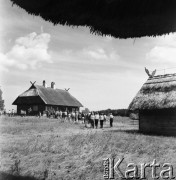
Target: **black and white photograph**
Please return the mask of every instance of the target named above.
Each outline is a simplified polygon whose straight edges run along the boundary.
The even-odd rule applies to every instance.
[[[118,180],[155,180],[176,179],[176,173],[176,0],[0,0],[0,180],[106,180],[111,179]]]

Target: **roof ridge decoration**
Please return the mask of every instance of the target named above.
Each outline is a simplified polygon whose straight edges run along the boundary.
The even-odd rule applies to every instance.
[[[161,109],[176,108],[176,75],[175,73],[173,74],[169,74],[157,76],[157,78],[154,77],[150,79],[150,78],[145,82],[132,101],[129,106],[129,109],[132,110],[144,110]]]

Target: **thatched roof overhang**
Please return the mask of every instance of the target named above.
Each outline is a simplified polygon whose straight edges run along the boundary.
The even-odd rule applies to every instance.
[[[89,27],[91,33],[95,33],[101,35],[108,35],[112,36],[116,38],[133,38],[147,36],[156,36],[165,34],[176,31],[176,0],[10,0],[15,4],[26,10],[29,13],[35,15],[40,16],[47,21],[49,21],[56,25],[57,24],[67,25],[72,26],[85,26]]]
[[[40,96],[25,96],[27,97],[22,96],[24,97],[20,96],[18,97],[17,97],[15,101],[14,100],[13,105],[37,105],[35,104],[39,105],[43,105],[46,104],[41,98]]]
[[[142,87],[133,100],[129,106],[129,110],[133,110],[131,111],[138,110],[147,110],[166,109],[171,109],[175,108],[176,110],[176,74],[172,74],[168,75],[156,76],[152,78],[149,78],[145,84]]]

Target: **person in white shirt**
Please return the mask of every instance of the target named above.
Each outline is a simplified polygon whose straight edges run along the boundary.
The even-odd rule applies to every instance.
[[[68,112],[68,121],[72,122],[71,121],[71,114],[72,113]]]
[[[94,128],[94,124],[95,116],[93,112],[92,112],[90,117],[91,121],[91,125],[93,129]]]
[[[95,115],[95,126],[97,130],[99,118],[99,114],[97,112]]]
[[[60,109],[59,113],[59,117],[61,120],[62,116],[62,111]]]
[[[113,117],[112,113],[110,113],[110,127],[113,127],[113,121],[114,115]]]
[[[8,112],[9,118],[11,115],[11,110],[9,110],[9,114]]]
[[[105,113],[104,115],[104,121],[106,125],[106,123],[107,117]]]
[[[103,128],[103,125],[104,117],[102,113],[99,118],[100,120],[100,128]]]
[[[76,116],[74,111],[72,111],[71,116],[72,121],[75,122],[75,116]]]
[[[67,120],[67,116],[68,114],[66,110],[65,109],[64,116],[64,120],[66,121]]]

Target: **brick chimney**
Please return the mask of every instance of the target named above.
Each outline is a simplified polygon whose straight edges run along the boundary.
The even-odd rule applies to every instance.
[[[47,85],[45,80],[43,80],[43,87],[47,88]]]
[[[51,82],[51,88],[55,89],[55,82]]]

